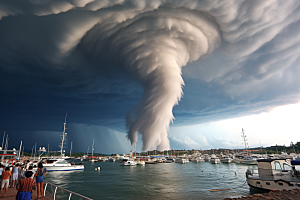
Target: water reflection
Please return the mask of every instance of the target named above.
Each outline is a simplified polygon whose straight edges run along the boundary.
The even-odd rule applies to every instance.
[[[85,171],[61,172],[52,172],[46,175],[46,181],[56,184],[73,191],[95,199],[106,199],[110,198],[117,199],[183,199],[222,199],[228,197],[234,197],[251,195],[247,185],[240,187],[245,181],[245,172],[248,166],[235,164],[226,164],[196,163],[181,164],[177,163],[163,163],[151,165],[123,166],[119,163],[104,162],[98,163],[93,163],[85,162]],[[219,192],[209,192],[209,190],[214,189],[234,188],[238,187],[237,189]],[[100,171],[96,169],[100,167]]]

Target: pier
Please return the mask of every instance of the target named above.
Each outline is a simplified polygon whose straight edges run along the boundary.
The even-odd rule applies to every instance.
[[[6,197],[3,197],[4,191],[3,191],[1,195],[1,199],[10,200],[16,200],[16,196],[18,191],[16,188],[17,187],[9,187],[7,193],[6,192]],[[32,200],[38,199],[37,198],[37,191],[35,190],[33,190],[32,195]],[[47,198],[42,198],[45,199]]]
[[[94,200],[92,199],[79,194],[65,189],[61,187],[45,181],[43,186],[44,190],[44,197],[40,199],[68,199],[70,200],[72,196],[77,196],[74,198],[79,198],[83,200]],[[18,191],[16,188],[17,187],[9,187],[7,193],[6,192],[6,197],[2,197],[4,192],[4,190],[1,197],[0,198],[0,199],[11,200],[16,200],[16,196]],[[37,190],[33,190],[32,193],[32,200],[36,200],[37,198]]]

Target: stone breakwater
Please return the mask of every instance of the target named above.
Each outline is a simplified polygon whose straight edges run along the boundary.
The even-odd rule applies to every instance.
[[[247,200],[296,200],[300,199],[300,189],[295,189],[293,190],[281,190],[271,191],[267,193],[259,194],[254,194],[251,196],[236,198],[227,198],[223,200],[234,200],[238,199]]]

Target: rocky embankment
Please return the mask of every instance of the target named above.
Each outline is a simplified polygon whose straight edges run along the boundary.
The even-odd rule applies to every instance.
[[[223,200],[234,200],[238,199],[247,200],[299,200],[300,198],[300,189],[295,189],[293,190],[281,190],[271,191],[267,193],[259,194],[254,194],[251,196],[236,198],[227,198]]]

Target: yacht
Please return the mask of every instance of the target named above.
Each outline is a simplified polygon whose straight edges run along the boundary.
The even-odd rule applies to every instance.
[[[201,162],[205,162],[203,158],[199,157],[195,157],[191,159],[191,162],[200,163]]]
[[[211,163],[214,164],[219,164],[220,163],[220,159],[218,157],[217,158],[215,154],[212,154],[210,160]]]
[[[257,160],[254,158],[244,155],[237,155],[234,159],[233,161],[236,163],[251,165],[257,165]]]
[[[137,162],[136,160],[137,164],[138,165],[145,165],[145,161],[138,160]]]
[[[247,169],[246,176],[248,184],[251,188],[267,190],[291,190],[300,187],[300,172],[290,165],[300,165],[300,162],[296,160],[292,160],[290,164],[286,159],[257,159],[258,165],[258,169]]]
[[[256,165],[257,163],[257,159],[249,156],[247,152],[248,152],[247,145],[248,145],[247,141],[246,136],[243,129],[242,130],[242,137],[244,141],[245,149],[246,154],[244,155],[240,155],[236,156],[236,158],[234,160],[235,163],[245,164],[252,165]]]
[[[170,157],[166,159],[165,162],[166,163],[170,163],[175,162],[175,159],[174,158],[170,158]]]
[[[230,157],[228,156],[222,156],[222,158],[220,159],[222,163],[230,163],[234,160]]]
[[[84,170],[84,165],[78,165],[71,163],[66,160],[69,158],[59,158],[57,159],[48,159],[47,158],[46,163],[43,164],[43,168],[44,166],[47,170],[48,171],[65,171],[80,170]]]
[[[136,162],[132,159],[124,159],[122,162],[121,166],[134,166],[138,164],[137,162]]]
[[[84,165],[77,165],[73,162],[72,161],[68,162],[67,160],[68,160],[72,159],[69,157],[65,157],[64,150],[65,139],[67,134],[65,131],[66,131],[66,123],[67,113],[66,115],[64,124],[64,128],[61,137],[61,142],[60,146],[61,148],[60,152],[61,154],[59,158],[55,159],[47,159],[43,165],[47,170],[48,171],[65,171],[80,170],[84,170]]]
[[[184,164],[189,162],[189,160],[185,158],[176,158],[175,161],[175,163],[179,163]]]

